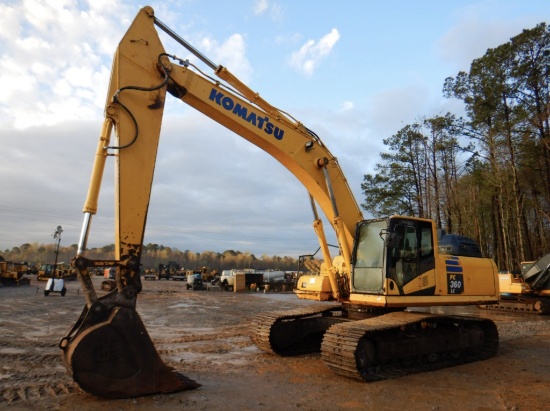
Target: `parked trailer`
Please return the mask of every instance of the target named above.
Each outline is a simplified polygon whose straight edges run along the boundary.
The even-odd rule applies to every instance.
[[[222,290],[227,291],[233,291],[235,286],[235,278],[237,274],[244,274],[245,278],[245,288],[249,290],[252,289],[268,291],[291,291],[295,283],[292,278],[292,276],[289,277],[284,271],[278,270],[259,270],[247,269],[241,270],[233,269],[231,270],[223,270],[220,279],[220,285]]]
[[[292,276],[283,271],[279,270],[266,270],[262,272],[263,274],[263,280],[260,286],[260,290],[263,290],[265,292],[271,291],[272,292],[282,292],[291,291],[294,287],[295,283],[292,278]]]
[[[238,274],[244,274],[245,278],[245,288],[249,289],[255,285],[263,283],[263,275],[255,270],[249,269],[240,270],[234,269],[230,270],[223,270],[220,279],[220,286],[223,291],[233,291],[235,286],[235,279]]]

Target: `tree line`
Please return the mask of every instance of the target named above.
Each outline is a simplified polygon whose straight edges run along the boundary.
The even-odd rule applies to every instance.
[[[465,108],[465,117],[458,117],[451,113],[429,117],[421,117],[383,141],[388,150],[382,153],[374,173],[365,175],[361,187],[365,197],[363,208],[375,216],[398,214],[415,216],[433,219],[439,228],[476,239],[486,256],[494,259],[500,269],[517,269],[520,262],[534,260],[549,252],[550,224],[550,133],[549,118],[550,32],[545,22],[531,29],[526,30],[472,62],[469,70],[447,78],[443,86],[443,97],[462,100]]]
[[[224,269],[243,269],[248,268],[259,269],[276,269],[286,271],[296,271],[298,267],[298,260],[287,256],[268,256],[264,254],[258,258],[254,254],[232,250],[227,250],[222,253],[212,251],[194,252],[187,250],[181,251],[175,248],[151,243],[143,246],[141,262],[144,269],[158,269],[160,263],[165,265],[171,261],[178,263],[182,267],[189,269],[198,269],[205,266],[211,271],[216,270],[220,272]],[[15,262],[25,262],[33,264],[40,264],[44,263],[53,264],[56,258],[56,244],[25,243],[20,246],[5,250],[1,255],[5,260]],[[91,248],[86,251],[86,257],[93,260],[110,260],[114,259],[115,244],[112,244],[97,248]],[[74,244],[66,247],[59,247],[57,258],[58,263],[64,262],[68,263],[76,256],[78,245]]]

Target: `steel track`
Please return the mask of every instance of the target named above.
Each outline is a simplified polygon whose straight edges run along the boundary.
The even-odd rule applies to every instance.
[[[324,335],[321,351],[322,359],[329,368],[338,374],[351,378],[368,381],[395,378],[410,374],[433,370],[486,359],[495,355],[498,347],[498,333],[495,325],[492,321],[483,319],[404,312],[395,312],[369,319],[335,324]]]

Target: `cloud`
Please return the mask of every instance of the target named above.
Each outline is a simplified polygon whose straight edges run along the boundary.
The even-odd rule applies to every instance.
[[[169,104],[177,108],[180,114],[177,118],[166,118],[163,124],[144,241],[200,252],[207,250],[219,252],[229,249],[269,255],[295,255],[313,252],[316,240],[311,224],[312,219],[306,190],[285,168],[264,152],[176,99],[170,98]],[[0,191],[4,194],[0,209],[0,232],[5,233],[0,240],[0,251],[27,242],[51,243],[53,230],[59,225],[64,228],[62,245],[77,244],[82,222],[82,212],[101,123],[79,121],[60,125],[33,127],[18,131],[0,132],[0,137],[5,149],[5,160],[0,165],[0,175],[10,177],[0,179]],[[113,199],[113,157],[109,157],[99,199],[98,214],[93,216],[88,248],[114,243]]]
[[[500,24],[477,20],[461,21],[446,33],[437,44],[437,50],[444,60],[449,62],[463,70],[469,69],[469,64],[475,59],[483,56],[488,48],[497,46],[506,41],[512,33],[509,27],[505,27]]]
[[[456,69],[465,71],[469,70],[472,61],[483,56],[489,48],[494,48],[509,41],[513,37],[521,33],[523,29],[531,28],[543,20],[539,15],[524,15],[513,18],[503,18],[493,9],[483,9],[486,5],[480,5],[467,7],[461,10],[458,22],[448,30],[436,43],[436,51],[443,60],[453,65]],[[500,3],[490,3],[498,10]]]
[[[345,101],[341,104],[340,108],[340,112],[343,112],[351,110],[354,108],[354,103],[350,101]]]
[[[259,15],[264,13],[268,8],[269,7],[268,2],[267,0],[257,0],[254,5],[253,9],[255,14]]]
[[[89,179],[94,152],[100,127],[100,123],[77,121],[51,126],[29,127],[22,130],[0,130],[0,140],[3,144],[5,160],[0,165],[0,190],[3,194],[0,210],[2,217],[0,221],[0,232],[4,233],[1,243],[2,249],[27,242],[49,242],[56,226],[63,225],[66,236],[64,243],[76,243],[81,219],[81,213]],[[114,184],[111,178],[105,185],[106,190]],[[103,218],[99,217],[98,222],[101,228]]]
[[[201,52],[211,57],[217,65],[223,62],[223,66],[230,68],[232,72],[238,76],[242,81],[247,82],[252,74],[252,68],[246,56],[246,44],[244,38],[241,34],[236,33],[231,35],[224,41],[220,44],[214,39],[207,37],[203,38],[200,45]]]
[[[289,61],[290,66],[308,76],[311,76],[321,61],[329,55],[340,38],[340,33],[335,27],[329,33],[325,35],[317,42],[313,40],[309,40],[297,51],[291,54]]]
[[[106,2],[91,2],[84,4],[82,10],[60,2],[14,2],[12,6],[0,5],[0,40],[2,44],[0,53],[0,127],[20,129],[43,125],[52,125],[74,120],[86,120],[102,116],[111,69],[112,57],[118,43],[112,39],[120,39],[134,17],[136,12],[135,8],[115,2],[111,4]],[[252,69],[246,57],[246,45],[242,35],[235,33],[220,42],[204,35],[197,43],[202,51],[217,63],[222,62],[246,82],[251,77]]]
[[[101,113],[104,97],[98,98],[104,88],[98,89],[98,84],[107,86],[110,70],[101,63],[110,59],[116,46],[111,39],[119,37],[119,23],[116,18],[106,16],[117,16],[120,10],[115,3],[107,14],[103,9],[108,6],[99,2],[90,2],[82,11],[60,2],[14,2],[3,6],[0,27],[0,39],[3,45],[0,52],[0,119],[2,126],[18,129],[41,125],[49,125],[77,119],[86,119]]]
[[[441,101],[439,95],[432,90],[427,84],[418,84],[397,88],[390,88],[369,97],[369,123],[375,132],[380,136],[380,140],[389,137],[407,125],[412,123],[422,116],[429,116],[439,114],[433,110],[441,110]]]
[[[267,0],[257,0],[254,4],[253,10],[254,14],[258,15],[262,15],[269,11],[269,15],[272,20],[278,22],[282,21],[284,14],[284,9],[280,4],[276,3],[269,4]]]

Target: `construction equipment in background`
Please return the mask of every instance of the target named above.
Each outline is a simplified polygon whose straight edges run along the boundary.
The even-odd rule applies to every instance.
[[[24,261],[20,263],[24,265],[28,268],[27,269],[26,274],[31,275],[35,275],[38,273],[38,269],[40,265],[29,261]]]
[[[101,288],[104,292],[105,291],[109,292],[115,289],[117,285],[115,280],[117,268],[115,267],[105,267],[107,268],[103,268],[103,277],[104,279],[101,284]]]
[[[521,270],[519,271],[522,273],[524,273],[532,267],[535,262],[536,261],[525,261],[520,263]]]
[[[308,273],[308,275],[319,275],[321,271],[321,261],[313,258],[305,258],[302,260],[303,264],[303,271]],[[308,256],[300,256],[300,258],[305,257],[310,257]],[[302,272],[300,269],[298,273]]]
[[[161,263],[159,263],[158,270],[158,278],[159,280],[164,279],[168,280],[173,279],[174,275],[175,277],[181,269],[181,267],[177,262],[173,261],[169,261],[166,265]],[[181,278],[177,278],[178,280]]]
[[[61,262],[56,264],[40,264],[40,265],[37,271],[37,280],[42,281],[46,281],[51,278],[60,278],[69,281],[73,281],[77,279],[77,270],[65,262]]]
[[[201,270],[201,274],[203,278],[203,281],[213,283],[211,284],[215,284],[218,282],[221,275],[218,271],[217,269],[210,270],[208,267],[202,267]]]
[[[55,257],[54,264],[41,264],[37,271],[37,280],[43,281],[51,279],[76,280],[77,276],[77,270],[69,264],[62,262],[58,262],[59,251],[61,238],[61,234],[63,230],[61,226],[58,225],[52,237],[56,240]],[[54,290],[53,282],[48,282],[50,290]],[[46,289],[48,289],[47,285]]]
[[[319,351],[326,365],[340,375],[370,381],[487,359],[496,354],[499,342],[496,325],[488,319],[405,311],[419,307],[491,304],[498,302],[498,278],[495,263],[489,259],[439,251],[437,226],[433,220],[403,216],[365,220],[337,160],[316,134],[291,116],[271,105],[222,66],[214,64],[156,18],[151,7],[143,7],[118,45],[114,59],[103,125],[96,150],[93,171],[84,210],[84,220],[74,265],[79,271],[86,304],[77,322],[60,342],[64,360],[75,381],[86,391],[102,397],[121,398],[194,389],[200,385],[168,367],[160,358],[136,310],[137,296],[142,289],[140,271],[143,242],[164,107],[167,92],[264,150],[285,167],[304,185],[310,198],[314,219],[313,225],[323,256],[319,275],[302,275],[295,291],[299,298],[329,302],[321,308],[309,306],[294,310],[260,314],[254,321],[253,341],[266,352],[288,355]],[[106,159],[115,159],[115,259],[107,262],[87,259],[85,253],[92,217],[96,212]],[[165,52],[155,26],[161,29],[213,70],[218,79],[213,79],[192,63]],[[115,265],[117,290],[101,297],[97,296],[88,271],[102,264]],[[316,205],[321,207],[338,240],[339,256],[331,256]]]
[[[151,280],[153,281],[158,279],[158,274],[155,269],[145,269],[143,272],[143,279],[146,280]]]
[[[295,280],[292,275],[280,270],[264,270],[244,269],[240,270],[234,269],[229,270],[223,270],[219,279],[219,284],[222,291],[236,291],[236,279],[238,275],[242,275],[244,277],[243,290],[270,291],[287,291],[291,290],[295,284]]]
[[[206,290],[206,286],[205,286],[201,272],[198,270],[192,271],[194,270],[189,270],[187,271],[186,280],[187,281],[186,288],[188,290],[190,289],[195,290]]]
[[[220,276],[219,275],[217,269],[215,269],[211,271],[208,267],[204,266],[197,269],[191,270],[187,270],[186,271],[188,275],[192,270],[193,273],[197,273],[201,275],[203,282],[208,282],[215,281],[215,279]]]
[[[521,263],[522,271],[514,273],[509,271],[499,273],[499,279],[500,299],[498,304],[484,305],[480,305],[479,308],[519,313],[523,313],[543,315],[550,314],[550,252],[535,262],[530,261]]]
[[[142,276],[144,280],[152,281],[164,279],[168,280],[179,281],[187,281],[187,270],[175,262],[171,261],[165,265],[161,263],[158,266],[158,271],[154,269],[147,269],[143,270]]]
[[[58,277],[57,276],[58,272],[55,268],[55,264],[40,264],[37,271],[37,280],[42,281],[46,281],[50,278]]]
[[[1,286],[5,287],[25,285],[30,285],[30,279],[23,276],[27,273],[28,269],[27,265],[20,263],[16,263],[7,261],[0,255],[0,282]]]

